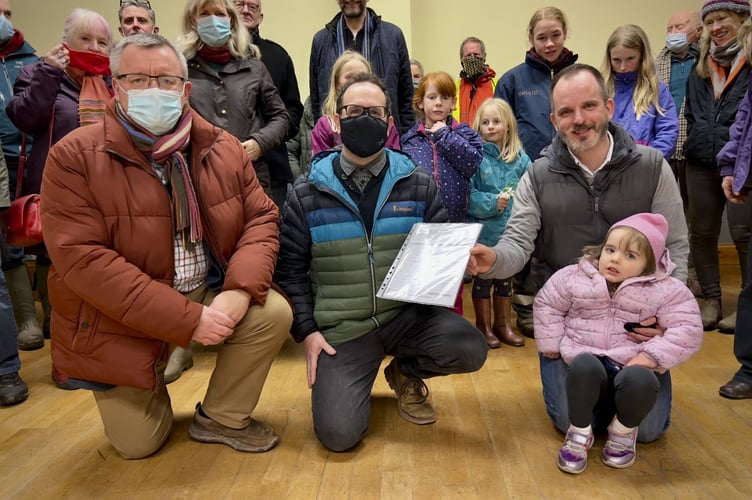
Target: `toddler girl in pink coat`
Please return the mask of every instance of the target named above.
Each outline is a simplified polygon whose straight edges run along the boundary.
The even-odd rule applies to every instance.
[[[546,283],[536,297],[534,305],[535,337],[538,350],[547,358],[562,358],[567,365],[566,386],[570,425],[558,457],[558,466],[563,471],[577,475],[587,467],[587,453],[593,442],[592,424],[594,412],[609,406],[615,414],[608,428],[608,439],[603,449],[602,460],[608,466],[619,468],[630,467],[634,462],[638,426],[655,404],[659,386],[655,372],[663,372],[685,361],[699,350],[704,334],[696,299],[684,284],[670,275],[675,266],[670,260],[665,244],[668,231],[666,219],[661,214],[639,213],[614,224],[601,245],[585,248],[579,262],[559,270]],[[656,321],[663,333],[643,343],[631,341],[627,332],[639,324],[647,325]]]

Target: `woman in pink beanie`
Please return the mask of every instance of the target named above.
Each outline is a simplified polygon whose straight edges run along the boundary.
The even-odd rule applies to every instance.
[[[666,219],[660,214],[639,213],[614,224],[601,245],[584,248],[580,262],[561,269],[551,277],[537,295],[534,303],[535,337],[538,350],[547,358],[562,358],[567,365],[566,388],[570,424],[558,456],[558,466],[564,472],[579,474],[586,468],[588,451],[593,443],[593,428],[608,422],[608,439],[603,449],[602,460],[606,465],[617,468],[630,467],[635,461],[638,426],[651,410],[657,398],[659,383],[656,373],[662,373],[685,361],[699,350],[704,334],[697,302],[688,288],[680,281],[670,276],[675,266],[670,260],[665,244],[668,231]],[[628,332],[640,323],[644,325],[657,323],[665,332],[644,343],[631,342]]]

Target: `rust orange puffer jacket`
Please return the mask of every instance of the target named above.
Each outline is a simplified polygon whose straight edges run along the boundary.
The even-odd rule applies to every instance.
[[[173,289],[173,226],[170,196],[144,155],[137,150],[116,116],[113,101],[107,107],[104,123],[75,130],[51,149],[45,168],[42,189],[42,217],[44,237],[53,265],[48,278],[52,308],[52,357],[57,370],[70,377],[102,383],[150,389],[158,388],[157,364],[167,361],[168,343],[187,346],[202,313],[202,305],[190,301]],[[245,151],[234,137],[208,123],[194,112],[189,151],[191,174],[200,204],[205,243],[226,271],[224,289],[241,289],[250,293],[253,303],[264,303],[270,285],[278,249],[278,209],[263,192]]]

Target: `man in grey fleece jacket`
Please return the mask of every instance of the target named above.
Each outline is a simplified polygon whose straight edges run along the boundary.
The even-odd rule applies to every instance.
[[[656,150],[637,144],[620,126],[610,123],[614,106],[599,72],[591,66],[576,64],[561,71],[553,80],[551,95],[552,108],[551,119],[558,134],[520,181],[515,194],[515,201],[506,231],[494,248],[478,244],[472,249],[468,271],[485,277],[503,279],[515,275],[532,256],[532,272],[538,288],[557,270],[576,261],[584,246],[600,243],[613,223],[625,217],[642,212],[661,213],[669,223],[667,246],[676,268],[673,276],[686,281],[689,245],[681,198],[670,167]],[[553,360],[540,357],[544,398],[549,415],[558,429],[565,432],[569,425],[568,406],[564,388],[567,366],[561,359]],[[639,427],[638,439],[644,443],[658,439],[668,427],[671,401],[670,373],[659,374],[661,385],[655,406]],[[624,332],[637,343],[663,333],[660,325],[638,329],[636,333]],[[597,406],[594,427],[607,426],[614,413]],[[652,319],[647,317],[643,324],[650,325]]]

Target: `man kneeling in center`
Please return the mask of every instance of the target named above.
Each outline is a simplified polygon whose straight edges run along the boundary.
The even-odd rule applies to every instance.
[[[291,331],[296,341],[305,343],[308,383],[312,390],[313,427],[320,442],[331,451],[345,451],[357,445],[367,432],[370,416],[370,393],[385,355],[394,356],[384,372],[387,383],[396,392],[399,415],[413,424],[429,424],[437,421],[423,378],[476,371],[484,364],[488,348],[478,329],[448,308],[383,300],[375,295],[414,222],[446,222],[449,218],[431,176],[419,168],[404,154],[384,147],[391,120],[389,99],[378,77],[360,73],[344,86],[337,102],[337,127],[341,132],[343,148],[322,153],[314,159],[308,178],[300,178],[288,193],[280,230],[280,253],[275,278],[293,302],[295,314]]]

